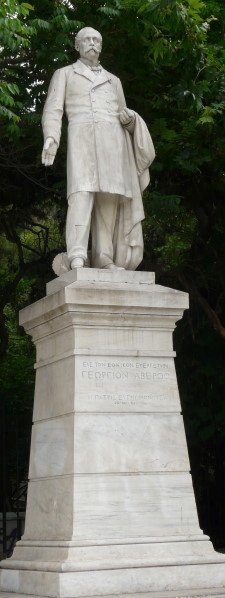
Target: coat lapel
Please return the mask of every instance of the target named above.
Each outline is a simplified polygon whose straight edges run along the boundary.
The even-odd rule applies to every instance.
[[[96,81],[95,80],[95,76],[94,73],[79,60],[77,62],[72,65],[74,72],[86,78],[92,82]]]
[[[111,82],[111,78],[110,73],[109,73],[103,69],[102,70],[99,74],[95,79],[94,82],[93,87],[97,87],[97,86],[101,85],[106,82]]]
[[[74,72],[82,76],[83,76],[89,80],[93,83],[93,87],[96,87],[108,81],[111,81],[110,73],[109,73],[103,69],[100,73],[96,76],[94,72],[85,65],[82,61],[78,60],[77,62],[72,65]]]

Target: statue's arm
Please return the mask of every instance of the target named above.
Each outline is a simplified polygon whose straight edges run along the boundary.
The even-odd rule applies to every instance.
[[[60,142],[62,118],[64,109],[66,78],[65,69],[59,69],[54,74],[51,80],[46,101],[44,107],[42,119],[42,123],[44,138],[44,145],[42,155],[42,163],[48,166],[53,164],[56,152]]]

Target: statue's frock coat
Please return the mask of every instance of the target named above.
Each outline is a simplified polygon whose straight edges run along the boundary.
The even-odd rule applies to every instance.
[[[80,191],[118,194],[120,198],[113,240],[115,264],[134,271],[143,258],[143,241],[141,223],[144,217],[142,198],[142,192],[148,184],[149,180],[148,168],[155,157],[154,147],[148,129],[140,116],[136,114],[134,133],[130,135],[129,126],[123,127],[120,122],[119,114],[126,106],[121,82],[117,77],[104,70],[97,74],[92,71],[79,60],[75,63],[56,71],[51,80],[42,120],[44,139],[51,137],[59,144],[61,132],[61,122],[64,111],[68,120],[67,183],[67,196]]]
[[[67,185],[67,194],[68,198],[74,192],[83,191],[115,193],[130,198],[132,197],[131,170],[128,153],[126,133],[119,120],[119,114],[126,106],[125,100],[121,83],[119,79],[103,69],[100,73],[95,74],[79,60],[74,64],[57,70],[52,77],[42,119],[45,140],[50,135],[59,143],[62,117],[64,110],[68,119]],[[138,184],[136,192],[140,193]]]

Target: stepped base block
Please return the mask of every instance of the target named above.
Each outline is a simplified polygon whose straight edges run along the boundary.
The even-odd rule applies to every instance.
[[[141,593],[142,598],[156,592],[176,591],[176,596],[182,596],[182,592],[198,590],[206,586],[208,592],[216,587],[219,592],[224,588],[225,596],[225,578],[224,555],[215,553],[210,542],[206,539],[187,541],[183,540],[178,542],[159,542],[142,544],[115,546],[62,547],[32,546],[23,541],[19,542],[13,557],[5,562],[2,572],[1,583],[2,591],[30,594],[41,597],[64,598],[70,598],[132,594]],[[16,560],[16,554],[21,557],[20,561]]]
[[[101,598],[135,598],[153,598],[225,598],[225,593],[216,589],[213,589],[209,591],[205,589],[201,589],[197,590],[191,590],[187,592],[183,593],[172,592],[168,591],[164,592],[139,593],[134,595],[134,594],[123,594],[111,595],[104,596]],[[3,592],[0,594],[2,598],[38,598],[37,596],[33,595]],[[98,598],[93,596],[92,598]],[[48,598],[47,596],[43,598]]]
[[[47,598],[123,597],[150,598],[225,596],[225,556],[215,552],[209,540],[200,530],[196,510],[175,370],[172,332],[188,303],[186,294],[155,285],[153,273],[81,269],[70,272],[47,284],[47,297],[21,311],[20,322],[33,338],[37,349],[36,379],[26,520],[24,537],[17,544],[12,557],[1,563],[1,598],[29,596]]]
[[[152,595],[152,592],[158,592],[175,591],[178,596],[182,593],[199,590],[206,584],[208,593],[216,585],[217,591],[223,590],[225,595],[224,570],[224,562],[202,564],[198,562],[194,565],[181,565],[149,566],[133,568],[80,571],[53,571],[47,570],[55,567],[50,563],[45,563],[43,570],[33,570],[39,563],[30,564],[30,570],[24,570],[25,563],[16,564],[20,569],[2,570],[2,591],[24,594],[33,594],[42,598],[46,596],[56,598],[84,597],[119,595],[130,593],[134,596],[139,593]],[[62,570],[65,563],[61,563]],[[67,562],[65,568],[67,570]]]

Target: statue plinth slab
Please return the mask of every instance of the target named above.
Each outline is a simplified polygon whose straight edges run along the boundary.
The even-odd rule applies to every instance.
[[[48,283],[46,297],[21,311],[20,322],[32,337],[37,347],[36,380],[25,534],[15,549],[12,557],[1,563],[1,587],[3,592],[58,598],[75,598],[86,596],[107,596],[145,593],[149,596],[169,591],[183,597],[186,591],[217,588],[219,594],[225,586],[224,556],[215,552],[208,538],[200,530],[196,510],[175,370],[172,334],[176,323],[188,306],[188,296],[184,293],[156,285],[153,273],[83,269],[78,269]]]

